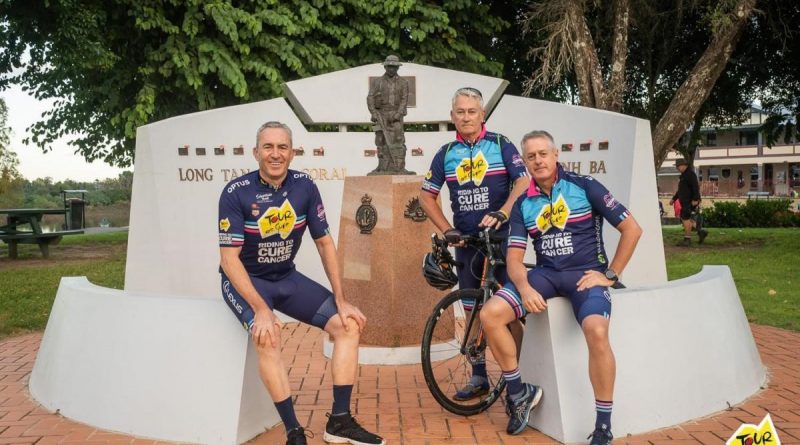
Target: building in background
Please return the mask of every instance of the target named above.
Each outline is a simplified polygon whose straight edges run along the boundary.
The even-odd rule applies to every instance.
[[[788,144],[775,145],[771,148],[766,146],[764,135],[758,130],[769,115],[757,107],[751,107],[749,119],[740,125],[727,127],[709,127],[701,129],[701,140],[698,146],[693,165],[700,181],[702,196],[790,196],[793,189],[800,191],[800,143],[796,140]],[[665,194],[674,192],[677,188],[679,173],[674,166],[675,160],[683,155],[676,152],[671,152],[659,170],[657,180],[659,190]]]

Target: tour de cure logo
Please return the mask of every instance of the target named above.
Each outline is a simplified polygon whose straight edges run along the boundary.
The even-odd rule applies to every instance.
[[[545,205],[540,212],[536,219],[536,223],[537,227],[541,233],[545,233],[553,226],[563,230],[565,226],[570,213],[570,210],[565,201],[562,194],[558,198],[554,203]]]
[[[463,158],[456,169],[456,175],[459,185],[462,185],[471,180],[476,186],[480,186],[488,169],[488,163],[482,152],[478,152],[478,154],[471,159],[469,158]]]
[[[727,441],[725,445],[782,445],[770,415],[767,414],[759,425],[749,424],[742,424]]]
[[[286,239],[293,230],[297,217],[296,213],[288,199],[279,207],[271,207],[258,219],[258,227],[262,238],[266,238],[275,234],[280,234],[282,239]]]

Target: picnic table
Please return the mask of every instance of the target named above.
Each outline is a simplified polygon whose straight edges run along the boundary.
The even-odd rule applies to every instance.
[[[43,232],[41,222],[44,215],[66,215],[67,209],[0,209],[0,216],[6,215],[6,223],[0,226],[0,239],[9,245],[9,257],[13,259],[18,258],[17,245],[21,243],[26,244],[37,244],[44,258],[49,257],[49,245],[58,243],[64,235],[84,233],[82,229],[76,230],[67,230],[52,232]]]

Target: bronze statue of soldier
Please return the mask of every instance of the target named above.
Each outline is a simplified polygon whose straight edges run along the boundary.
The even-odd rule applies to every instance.
[[[399,68],[402,64],[397,56],[388,55],[383,63],[385,74],[371,83],[367,99],[367,105],[371,115],[371,119],[375,133],[375,142],[378,154],[378,167],[367,175],[415,174],[405,169],[405,160],[406,150],[403,123],[407,108],[409,89],[407,81],[397,74]]]

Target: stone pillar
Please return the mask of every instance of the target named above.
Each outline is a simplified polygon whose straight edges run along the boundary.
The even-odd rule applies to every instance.
[[[369,321],[360,341],[365,346],[399,347],[420,344],[425,322],[433,307],[445,293],[430,287],[422,277],[421,267],[423,255],[431,250],[430,235],[437,230],[428,219],[417,221],[408,216],[422,216],[410,202],[419,198],[422,176],[387,176],[349,177],[345,179],[338,243],[338,256],[342,274],[343,288],[346,298],[360,308]],[[377,215],[370,233],[364,233],[357,220],[361,218],[362,228],[373,212]]]

